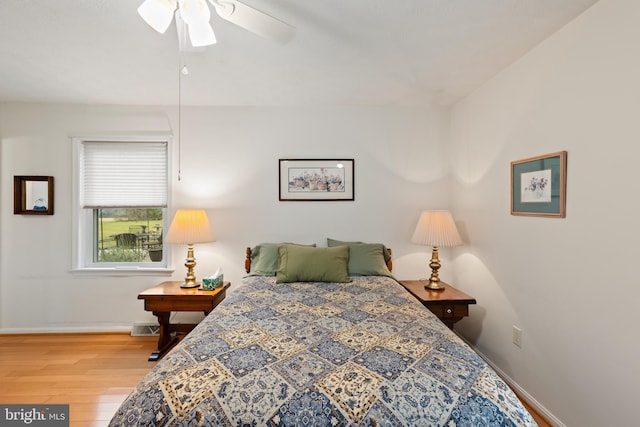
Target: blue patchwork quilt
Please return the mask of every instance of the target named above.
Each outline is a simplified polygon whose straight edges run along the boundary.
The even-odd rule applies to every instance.
[[[147,374],[114,415],[110,426],[486,426],[535,426],[533,419],[510,389],[484,361],[391,277],[354,277],[351,283],[302,283],[275,284],[275,277],[249,277],[227,291],[227,298]]]

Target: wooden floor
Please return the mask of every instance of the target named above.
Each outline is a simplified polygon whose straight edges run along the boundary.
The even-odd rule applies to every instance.
[[[75,427],[96,426],[106,426],[117,408],[143,376],[153,367],[155,363],[147,361],[148,355],[157,347],[157,337],[132,337],[127,334],[44,334],[40,335],[0,335],[0,404],[70,404],[70,425]]]
[[[548,420],[541,415],[525,400],[520,395],[516,393],[526,408],[530,413],[538,425],[540,427],[555,427]]]
[[[127,334],[44,334],[40,335],[0,335],[0,404],[70,404],[70,427],[106,426],[121,403],[145,374],[153,367],[154,363],[146,361],[149,355],[157,346],[157,337],[132,337]],[[545,420],[528,407],[540,427],[552,427]]]

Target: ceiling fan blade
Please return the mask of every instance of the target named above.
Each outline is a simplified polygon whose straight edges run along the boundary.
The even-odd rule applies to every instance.
[[[236,0],[232,1],[221,1],[209,0],[220,17],[260,36],[271,39],[283,44],[291,40],[296,32],[294,27],[267,14]]]

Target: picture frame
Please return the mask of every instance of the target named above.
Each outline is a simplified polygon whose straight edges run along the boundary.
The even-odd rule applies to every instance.
[[[25,215],[54,215],[54,178],[51,176],[14,176],[14,214]]]
[[[354,159],[279,159],[279,201],[354,201]]]
[[[562,151],[511,162],[511,215],[564,218],[566,214],[566,177],[567,151]]]

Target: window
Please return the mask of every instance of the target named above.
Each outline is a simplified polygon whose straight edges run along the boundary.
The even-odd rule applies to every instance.
[[[149,139],[133,140],[114,140],[76,139],[75,144],[77,175],[75,188],[76,199],[77,234],[74,263],[76,268],[163,268],[167,266],[163,238],[166,228],[166,213],[168,193],[168,140]]]

